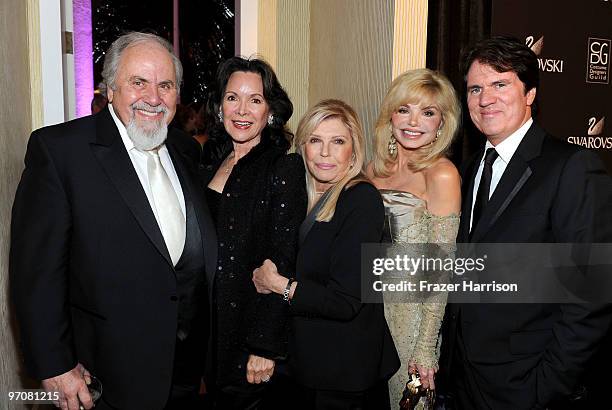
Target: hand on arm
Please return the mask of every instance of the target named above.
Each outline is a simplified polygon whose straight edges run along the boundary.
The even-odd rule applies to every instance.
[[[274,293],[282,295],[284,292],[288,283],[289,279],[279,274],[276,265],[268,259],[266,259],[261,267],[258,268],[253,271],[253,282],[255,285],[258,292],[264,294]],[[297,282],[292,282],[289,299],[291,299],[297,285]]]
[[[93,408],[93,404],[90,393],[87,388],[87,384],[91,381],[89,372],[79,363],[76,367],[67,372],[54,377],[42,380],[42,386],[46,391],[53,392],[55,391],[60,393],[60,401],[55,405],[63,410],[78,410],[81,404],[85,409],[89,409]]]

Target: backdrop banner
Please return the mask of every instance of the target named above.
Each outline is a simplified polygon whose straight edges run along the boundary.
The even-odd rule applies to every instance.
[[[538,55],[541,77],[538,93],[539,112],[536,118],[547,131],[574,144],[580,145],[596,151],[604,161],[609,172],[612,173],[612,62],[612,0],[559,1],[555,0],[493,0],[492,17],[492,34],[510,34],[522,40]]]

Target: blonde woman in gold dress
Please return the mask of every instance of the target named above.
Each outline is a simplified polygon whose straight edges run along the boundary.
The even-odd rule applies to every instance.
[[[393,244],[419,243],[435,243],[452,252],[458,228],[461,199],[459,174],[455,166],[445,155],[459,126],[460,118],[460,106],[453,88],[449,81],[442,75],[427,69],[407,71],[393,81],[384,99],[376,125],[374,140],[374,157],[368,168],[369,176],[382,195],[385,206],[386,222],[389,239]],[[393,407],[399,402],[409,374],[418,371],[424,388],[435,389],[434,377],[438,369],[439,345],[439,331],[444,313],[446,298],[444,294],[436,303],[385,303],[385,315],[402,362],[400,369],[389,382],[390,399]]]

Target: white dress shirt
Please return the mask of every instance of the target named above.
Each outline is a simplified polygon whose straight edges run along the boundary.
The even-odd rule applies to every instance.
[[[470,217],[470,232],[472,228],[473,214],[474,206],[484,166],[484,157],[488,148],[495,148],[498,154],[498,156],[492,166],[492,173],[491,184],[489,192],[489,199],[490,199],[498,184],[508,164],[522,140],[533,123],[533,119],[529,118],[520,128],[501,142],[495,147],[487,140],[482,158],[481,157],[479,167],[475,177],[474,186],[472,194],[472,205]]]
[[[147,166],[148,155],[144,152],[138,150],[134,145],[132,141],[128,136],[127,129],[115,113],[112,104],[108,104],[109,110],[121,136],[123,142],[146,195],[151,208],[155,216],[157,222],[159,227],[159,220],[154,203],[148,177]],[[178,198],[183,217],[184,219],[186,214],[185,205],[185,201],[179,179],[165,144],[162,144],[158,151],[161,163],[169,178],[173,188]]]

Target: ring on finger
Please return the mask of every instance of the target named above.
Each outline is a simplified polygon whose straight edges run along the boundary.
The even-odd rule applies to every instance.
[[[262,381],[262,382],[266,383],[270,381],[270,376],[265,376],[261,379]]]

